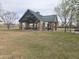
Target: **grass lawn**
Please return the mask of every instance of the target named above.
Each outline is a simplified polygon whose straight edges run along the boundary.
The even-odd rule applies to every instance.
[[[58,32],[29,32],[23,31],[25,32],[19,31],[0,31],[0,59],[79,59],[79,35],[77,34],[70,33]]]

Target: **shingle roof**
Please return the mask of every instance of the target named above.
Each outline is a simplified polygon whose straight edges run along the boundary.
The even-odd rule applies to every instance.
[[[56,22],[59,21],[57,19],[57,15],[50,15],[46,16],[42,16],[43,20],[44,21],[49,22],[53,22],[51,21]]]
[[[40,15],[40,13],[35,12],[31,10],[27,10],[30,11],[38,20],[46,22],[58,22],[57,17],[57,15],[52,15],[44,16]],[[18,21],[23,21],[21,20],[25,19],[26,13],[28,12],[25,12],[25,13],[21,19]]]
[[[43,16],[38,13],[39,12],[35,12],[31,10],[29,10],[35,17],[36,15],[36,18],[40,19],[38,20],[43,20],[42,17]]]

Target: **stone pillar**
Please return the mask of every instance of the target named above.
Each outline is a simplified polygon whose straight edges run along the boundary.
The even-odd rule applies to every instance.
[[[49,30],[49,21],[47,25],[47,30]]]
[[[45,22],[43,22],[43,30],[45,30]]]
[[[19,29],[22,30],[22,22],[20,22],[19,25]]]
[[[51,28],[51,24],[52,23],[48,22],[48,27],[47,25],[49,31]]]
[[[35,27],[36,27],[37,30],[37,22]]]
[[[51,30],[54,31],[54,23],[52,21],[51,26]]]
[[[41,24],[37,23],[37,29],[39,32],[39,25]]]
[[[57,22],[55,22],[55,32],[57,29]]]
[[[37,26],[39,31],[43,31],[43,21],[40,21]]]
[[[38,27],[38,23],[35,23],[35,28],[37,31]]]
[[[43,31],[43,21],[40,21],[40,31]]]

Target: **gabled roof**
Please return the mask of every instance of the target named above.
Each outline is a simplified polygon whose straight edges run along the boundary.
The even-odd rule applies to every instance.
[[[19,21],[24,21],[26,19],[27,13],[28,11],[35,16],[38,20],[46,22],[58,22],[57,15],[52,15],[44,16],[40,15],[40,13],[32,11],[33,10],[27,10],[27,12],[25,12],[25,13]]]
[[[35,16],[38,20],[42,20],[41,16],[42,17],[40,14],[39,14],[33,11],[28,9],[24,14],[19,21],[20,22],[25,22],[27,19],[27,13],[29,12]]]
[[[37,19],[42,20],[42,14],[41,16],[39,12],[35,12],[31,10],[28,10],[35,16],[36,16]]]

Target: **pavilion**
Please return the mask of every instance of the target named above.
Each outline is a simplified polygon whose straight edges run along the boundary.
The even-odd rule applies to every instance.
[[[21,30],[24,29],[29,30],[29,29],[41,31],[48,30],[53,30],[51,31],[55,30],[56,31],[57,30],[58,22],[57,15],[50,15],[44,16],[40,15],[40,13],[39,12],[35,12],[31,10],[27,10],[24,14],[19,21],[19,25],[20,23],[19,27]]]

